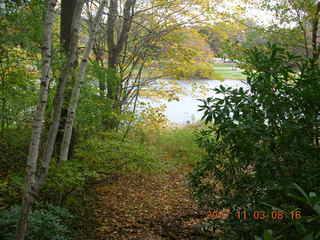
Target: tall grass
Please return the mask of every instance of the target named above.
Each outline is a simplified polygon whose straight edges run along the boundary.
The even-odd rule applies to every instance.
[[[195,130],[200,126],[197,124],[193,125],[190,125],[173,128],[167,128],[159,129],[156,131],[153,129],[139,129],[135,131],[135,136],[131,137],[132,140],[141,140],[141,136],[143,136],[143,143],[149,150],[153,157],[157,159],[158,167],[163,170],[168,171],[175,169],[186,167],[190,167],[198,161],[200,160],[204,153],[203,149],[199,148],[195,140]]]

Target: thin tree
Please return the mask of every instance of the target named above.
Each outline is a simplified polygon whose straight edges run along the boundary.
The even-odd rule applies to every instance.
[[[44,115],[48,99],[48,89],[50,78],[52,43],[53,25],[55,21],[55,7],[58,0],[51,0],[47,1],[45,17],[44,22],[44,29],[42,55],[42,67],[40,89],[38,102],[37,107],[34,118],[33,123],[32,135],[31,140],[27,162],[26,173],[26,177],[23,196],[21,216],[19,222],[16,233],[16,240],[24,240],[26,236],[27,232],[28,224],[28,218],[32,205],[34,201],[34,189],[36,181],[36,174],[40,143],[40,140],[42,133],[44,119]]]
[[[39,176],[39,180],[37,186],[38,191],[40,187],[44,182],[48,173],[50,164],[52,159],[53,152],[59,128],[60,121],[62,112],[65,94],[66,85],[70,77],[70,73],[74,71],[77,65],[76,61],[77,61],[79,38],[80,27],[81,19],[81,15],[83,8],[84,4],[86,0],[80,0],[77,4],[75,10],[72,23],[72,35],[70,40],[69,53],[67,62],[61,74],[57,90],[54,101],[54,107],[52,115],[51,124],[48,135],[43,156],[42,157],[41,170]]]
[[[119,16],[119,12],[118,0],[111,0],[109,7],[109,14],[107,24],[107,34],[108,60],[107,99],[108,98],[112,105],[112,110],[119,114],[120,110],[119,101],[119,96],[121,83],[119,83],[117,75],[118,71],[118,66],[122,52],[126,43],[128,40],[129,34],[135,14],[134,9],[136,4],[136,0],[128,0],[124,3],[123,12],[123,19],[121,27],[121,31],[117,40],[116,35],[116,23]],[[112,118],[108,121],[105,121],[106,129],[113,129],[117,127],[118,123],[117,119]]]
[[[60,15],[61,19],[60,24],[60,43],[63,51],[67,56],[71,55],[74,50],[74,44],[72,43],[74,38],[74,31],[75,21],[74,17],[77,5],[79,4],[79,0],[61,0],[61,11]],[[63,136],[63,131],[65,124],[67,112],[67,104],[64,104],[62,108],[61,115],[59,122],[59,129],[55,142],[56,155],[58,162],[60,161],[58,152],[59,153]],[[72,86],[74,78],[74,75],[66,82],[66,92],[63,101],[67,103],[70,101],[71,91]],[[78,59],[77,60],[77,53],[74,61],[74,65],[77,65]],[[72,138],[75,139],[74,133]]]
[[[74,84],[70,101],[64,133],[61,149],[60,158],[63,161],[67,160],[69,151],[72,132],[75,116],[76,111],[80,95],[80,90],[84,80],[85,76],[86,69],[88,62],[89,57],[94,44],[94,40],[97,32],[97,28],[101,18],[105,6],[108,0],[104,0],[100,5],[98,10],[89,35],[90,36],[85,49],[84,54],[81,60],[80,68],[77,74],[77,77]]]

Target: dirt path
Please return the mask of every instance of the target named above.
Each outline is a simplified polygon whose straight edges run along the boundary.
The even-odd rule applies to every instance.
[[[205,217],[205,213],[201,213],[192,199],[186,184],[185,175],[187,171],[180,170],[164,176],[148,176],[136,174],[124,175],[114,177],[113,184],[96,186],[96,190],[98,197],[95,205],[97,222],[99,223],[97,230],[97,239],[102,240],[138,240],[185,239],[208,239],[200,234],[196,228],[201,220]]]

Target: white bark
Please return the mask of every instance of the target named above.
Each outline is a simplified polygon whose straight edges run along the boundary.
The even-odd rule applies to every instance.
[[[72,23],[71,32],[70,52],[68,58],[67,63],[63,70],[61,74],[59,83],[54,103],[54,107],[51,121],[51,125],[49,131],[46,144],[45,151],[42,158],[41,172],[38,183],[37,190],[44,183],[49,170],[50,165],[54,148],[54,146],[59,128],[60,119],[64,100],[64,95],[67,82],[69,80],[72,69],[76,67],[77,55],[79,39],[79,35],[81,23],[81,15],[83,8],[85,0],[80,0],[77,5],[75,9]]]
[[[80,63],[80,68],[77,74],[71,96],[70,103],[68,107],[67,119],[65,126],[63,139],[61,147],[60,158],[61,161],[65,161],[68,159],[68,155],[70,144],[75,115],[80,95],[80,90],[84,80],[87,65],[89,56],[93,47],[94,41],[97,31],[98,25],[100,21],[105,6],[108,0],[103,0],[98,9],[96,16],[90,29],[89,39],[86,45],[84,53]]]
[[[0,14],[1,14],[5,13],[6,5],[4,0],[0,0]]]
[[[47,2],[46,13],[44,23],[44,34],[42,54],[42,67],[40,88],[39,97],[38,103],[34,118],[33,123],[32,135],[31,140],[27,162],[25,187],[23,195],[22,210],[20,219],[16,234],[16,240],[24,240],[27,234],[28,216],[32,205],[34,201],[34,187],[36,183],[36,174],[40,143],[41,134],[42,134],[43,125],[45,109],[47,104],[48,96],[48,89],[50,77],[51,59],[51,53],[53,26],[55,19],[55,8],[57,0],[50,0]]]

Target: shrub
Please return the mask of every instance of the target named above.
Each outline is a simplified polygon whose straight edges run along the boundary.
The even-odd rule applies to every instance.
[[[318,180],[320,164],[319,138],[320,112],[319,106],[320,98],[319,92],[320,88],[320,69],[319,65],[306,59],[302,59],[294,56],[279,46],[271,45],[266,50],[253,49],[247,50],[247,62],[250,66],[246,73],[250,90],[236,89],[220,87],[215,89],[216,93],[223,97],[203,99],[201,108],[204,112],[204,118],[209,127],[198,132],[198,143],[207,151],[207,156],[200,162],[191,176],[191,183],[195,196],[200,204],[211,209],[228,208],[234,212],[240,209],[251,213],[255,210],[268,210],[261,202],[270,202],[277,206],[284,205],[290,205],[292,201],[285,195],[291,182],[295,182],[304,187],[307,192],[313,192],[319,188]],[[239,221],[234,216],[229,219],[228,224],[223,224],[226,239],[238,239],[260,233],[265,229],[274,229],[278,223],[270,221]],[[296,235],[292,233],[286,236],[291,239],[295,239]],[[282,221],[285,226],[289,221]]]
[[[22,172],[11,172],[11,173],[6,176],[6,177],[2,179],[0,177],[0,200],[3,196],[3,200],[11,205],[17,203],[21,201],[20,197],[23,189],[24,177]]]
[[[6,129],[0,137],[0,172],[14,171],[21,170],[25,168],[25,160],[27,156],[29,139],[30,139],[30,128],[24,125],[20,128],[16,128]]]
[[[26,240],[32,240],[36,239],[39,240],[72,240],[72,233],[68,225],[73,217],[66,209],[51,205],[48,205],[43,208],[35,210],[30,214],[29,219],[29,227],[28,234]],[[11,240],[15,239],[15,231],[20,217],[21,207],[19,206],[14,206],[8,210],[0,211],[0,238],[4,240]]]
[[[76,152],[76,157],[85,161],[89,169],[94,170],[98,173],[103,174],[110,174],[119,171],[134,171],[132,172],[143,171],[150,172],[158,170],[159,165],[157,164],[158,159],[152,155],[152,147],[139,142],[135,139],[133,140],[129,138],[123,140],[123,133],[106,132],[86,140],[79,145]]]
[[[292,219],[287,226],[282,225],[276,228],[276,231],[268,230],[264,232],[263,237],[255,237],[256,240],[266,240],[283,239],[287,239],[288,234],[294,233],[296,239],[311,240],[315,240],[320,238],[320,232],[319,228],[320,220],[320,199],[319,195],[314,192],[311,192],[308,194],[298,185],[294,183],[291,190],[287,195],[292,199],[296,200],[296,205],[291,208],[287,207],[283,209],[276,208],[278,207],[270,206],[272,210],[280,210]],[[301,213],[301,205],[305,206],[310,210],[307,216],[306,213],[307,212]]]
[[[59,205],[65,203],[73,193],[78,193],[84,190],[86,184],[88,179],[97,176],[95,169],[89,168],[87,161],[72,160],[68,160],[58,165],[54,162],[52,165],[46,182],[41,191],[46,193],[43,195],[52,202],[55,200]],[[80,207],[81,202],[78,198],[76,201],[72,201],[73,209]]]

